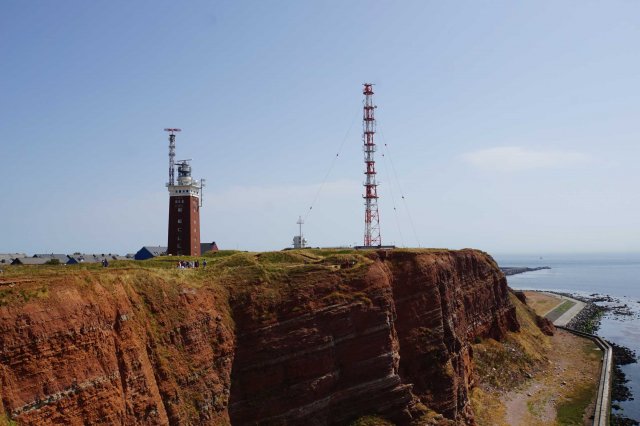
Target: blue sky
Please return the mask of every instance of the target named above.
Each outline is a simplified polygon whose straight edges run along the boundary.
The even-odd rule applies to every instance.
[[[640,154],[640,34],[638,2],[581,2],[289,1],[37,1],[5,0],[0,7],[0,122],[3,193],[0,215],[0,252],[133,252],[143,245],[165,245],[167,221],[167,142],[163,127],[182,127],[177,140],[177,158],[191,158],[195,176],[208,179],[201,219],[203,240],[216,240],[222,249],[275,250],[290,245],[299,213],[307,216],[304,232],[312,246],[361,244],[363,231],[361,124],[362,82],[374,82],[380,143],[387,143],[386,161],[379,157],[380,209],[383,242],[406,246],[478,248],[494,253],[605,252],[640,251],[640,171],[636,164]],[[310,214],[306,215],[343,140],[344,145]]]

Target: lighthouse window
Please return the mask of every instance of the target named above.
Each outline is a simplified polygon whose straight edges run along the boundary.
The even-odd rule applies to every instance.
[[[178,219],[178,223],[181,224],[182,223],[182,219]]]
[[[182,207],[180,207],[176,210],[179,212],[182,212]]]
[[[182,228],[177,228],[177,232],[182,232]]]

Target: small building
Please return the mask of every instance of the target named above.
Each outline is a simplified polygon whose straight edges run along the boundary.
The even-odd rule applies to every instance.
[[[129,257],[127,254],[127,256],[117,255],[113,254],[115,255],[110,255],[110,259],[109,257],[108,260],[133,260],[133,256]]]
[[[115,260],[133,260],[133,255],[130,257],[122,256],[115,254],[110,253],[106,254],[96,254],[76,253],[72,254],[74,255],[69,255],[68,265],[91,263],[100,263],[104,260],[110,261]]]
[[[73,254],[75,255],[70,255],[68,256],[69,258],[67,262],[65,263],[68,265],[73,265],[77,264],[84,263],[84,259],[85,261],[84,255],[77,255]]]
[[[203,254],[209,252],[215,252],[219,251],[219,249],[215,241],[211,243],[201,243],[200,245],[201,251],[200,249],[201,254]]]
[[[70,255],[67,264],[71,265],[73,264],[94,263],[98,263],[107,257],[93,254],[73,254],[75,255]]]
[[[53,259],[42,258],[30,257],[26,257],[24,258],[17,258],[12,261],[11,265],[43,265],[52,260]]]
[[[0,264],[11,264],[15,259],[20,258],[27,258],[26,254],[22,253],[0,253]]]
[[[298,235],[293,237],[293,248],[295,249],[299,249],[307,247],[307,242],[305,238],[304,240],[304,237]]]
[[[69,256],[65,254],[56,254],[53,253],[49,254],[34,254],[32,258],[36,258],[50,260],[56,259],[58,260],[60,264],[65,264],[69,261]]]
[[[134,256],[135,260],[144,260],[167,254],[167,247],[157,246],[144,246]]]

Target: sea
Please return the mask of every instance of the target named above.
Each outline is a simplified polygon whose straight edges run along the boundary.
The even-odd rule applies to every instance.
[[[551,269],[523,273],[506,277],[510,287],[516,289],[549,290],[576,294],[588,297],[596,294],[610,296],[615,301],[596,303],[603,306],[618,306],[627,305],[626,313],[622,315],[611,312],[604,316],[597,334],[609,341],[633,350],[640,356],[640,253],[635,254],[610,254],[550,255],[541,254],[531,255],[495,255],[494,257],[501,267],[515,266],[538,267],[548,265]],[[616,403],[622,408],[613,412],[640,421],[640,362],[621,367],[629,381],[627,385],[631,390],[635,399]]]

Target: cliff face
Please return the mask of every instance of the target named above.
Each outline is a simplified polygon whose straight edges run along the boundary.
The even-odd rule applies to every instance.
[[[35,279],[24,286],[13,301],[0,303],[0,393],[6,414],[24,424],[138,424],[345,424],[362,415],[377,413],[406,425],[422,416],[426,406],[459,423],[474,423],[467,393],[473,385],[473,356],[470,344],[478,337],[501,338],[507,330],[518,330],[515,310],[509,301],[506,281],[490,257],[475,250],[456,251],[400,251],[322,256],[304,253],[296,258],[269,258],[270,254],[258,255],[235,255],[206,271],[113,270]]]
[[[232,330],[221,321],[220,305],[213,294],[205,289],[199,291],[154,279],[141,272],[125,275],[115,271],[107,277],[96,278],[86,274],[75,278],[55,279],[49,282],[46,297],[34,298],[28,289],[20,295],[23,302],[0,307],[0,392],[6,413],[21,424],[45,425],[50,424],[184,424],[185,420],[215,424],[228,419],[226,408],[234,343]]]

